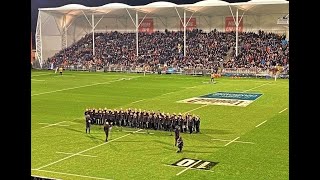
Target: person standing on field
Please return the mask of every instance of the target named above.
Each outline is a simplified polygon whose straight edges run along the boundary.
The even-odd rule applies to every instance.
[[[89,133],[90,135],[90,133],[91,119],[89,114],[87,114],[85,115],[86,127],[86,133]]]
[[[177,153],[180,153],[182,150],[184,145],[183,140],[181,136],[179,136],[178,140],[177,138],[177,143],[178,149]]]
[[[105,142],[107,142],[108,141],[109,131],[110,126],[108,122],[106,122],[104,126],[104,133],[105,131],[106,138]]]

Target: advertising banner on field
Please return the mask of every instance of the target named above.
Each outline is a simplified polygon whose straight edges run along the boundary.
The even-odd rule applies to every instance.
[[[225,32],[229,32],[236,31],[236,27],[233,17],[226,17],[225,20]],[[242,32],[243,30],[243,17],[242,19],[239,16],[238,18],[238,22],[239,21],[241,22],[239,24],[238,28],[238,32]],[[240,21],[240,20],[240,19],[242,20]]]
[[[188,16],[186,19],[186,23],[188,23],[186,27],[186,30],[190,30],[190,31],[196,28],[197,28],[196,18],[192,18],[189,20]],[[180,30],[183,31],[184,27],[183,29],[183,25],[181,21],[180,22]],[[182,20],[183,22],[183,19]]]
[[[204,95],[198,97],[194,97],[178,101],[178,103],[200,104],[211,105],[216,105],[235,106],[245,107],[247,106],[259,98],[262,94],[260,93],[252,93],[232,92],[215,92],[217,93],[212,93]]]
[[[142,22],[142,19],[139,19],[139,23],[140,25],[138,29],[139,29],[139,33],[140,32],[152,33],[154,29],[154,25],[153,18],[145,18],[145,20],[144,18]]]

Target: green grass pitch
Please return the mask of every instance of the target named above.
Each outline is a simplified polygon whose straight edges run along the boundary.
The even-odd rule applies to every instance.
[[[122,73],[78,72],[65,71],[62,76],[51,71],[31,71],[31,78],[32,127],[31,134],[31,174],[33,175],[65,180],[104,179],[122,180],[185,179],[203,180],[207,179],[258,180],[284,180],[289,178],[289,83],[287,79],[261,79],[251,78],[233,79],[226,77],[216,79],[216,84],[209,84],[209,77],[198,77],[182,75],[150,75]],[[133,108],[173,113],[190,113],[200,115],[201,119],[200,134],[182,134],[185,145],[182,153],[176,153],[177,149],[174,145],[174,136],[170,136],[170,132],[149,130],[149,134],[144,130],[114,127],[111,131],[108,144],[104,142],[105,135],[102,127],[93,124],[90,135],[85,133],[84,109],[93,107],[98,108],[119,109]],[[215,92],[231,92],[262,93],[261,97],[245,107],[177,103],[177,101],[189,98],[196,97]],[[205,161],[219,162],[209,170],[203,170],[190,167],[182,167],[170,165],[183,158],[188,158]]]

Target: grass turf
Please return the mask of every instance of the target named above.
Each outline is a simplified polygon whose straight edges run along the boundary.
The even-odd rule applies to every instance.
[[[288,80],[259,79],[253,78],[233,79],[225,77],[216,79],[217,84],[209,84],[210,78],[179,75],[151,75],[119,73],[75,72],[65,71],[62,76],[51,71],[33,71],[31,77],[32,122],[31,141],[32,145],[31,174],[35,175],[60,179],[157,179],[254,179],[289,179],[289,147],[288,143],[289,133],[289,117],[288,113],[289,97],[289,89]],[[177,149],[174,145],[174,136],[170,136],[170,132],[148,130],[153,134],[146,134],[146,129],[132,134],[126,131],[138,131],[139,129],[113,127],[108,143],[104,143],[105,136],[102,127],[94,124],[89,135],[85,133],[84,110],[89,107],[119,109],[129,108],[174,113],[188,113],[200,115],[201,119],[200,134],[182,134],[185,144],[183,153],[176,153]],[[177,103],[177,101],[215,92],[230,92],[263,93],[261,97],[246,107],[221,106]],[[169,165],[183,158],[188,158],[200,160],[218,162],[210,171],[174,166]]]

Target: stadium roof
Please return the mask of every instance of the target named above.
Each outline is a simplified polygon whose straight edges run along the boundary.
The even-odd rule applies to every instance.
[[[128,12],[132,13],[136,11],[147,14],[155,16],[177,16],[177,12],[181,13],[185,10],[198,15],[209,16],[230,15],[230,9],[234,10],[239,8],[239,13],[243,13],[247,15],[256,14],[254,15],[273,14],[289,14],[289,1],[285,0],[252,0],[247,2],[233,3],[229,3],[225,1],[219,0],[204,0],[191,4],[180,4],[180,5],[170,2],[162,1],[154,2],[144,5],[136,6],[132,6],[122,3],[110,3],[102,6],[94,7],[88,7],[83,5],[77,4],[71,4],[59,7],[53,8],[39,8],[40,11],[43,11],[56,14],[65,14],[75,16],[84,13],[88,15],[92,14],[99,15],[107,14],[114,17],[120,17],[127,16]]]

